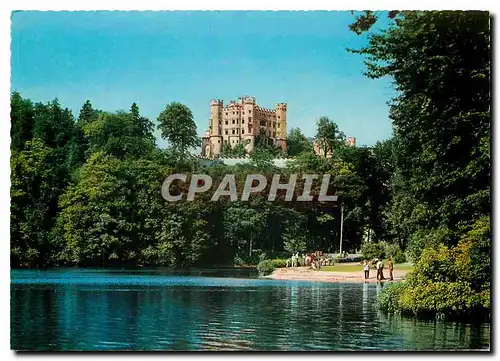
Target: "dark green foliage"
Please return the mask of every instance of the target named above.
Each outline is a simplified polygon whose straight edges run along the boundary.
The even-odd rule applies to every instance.
[[[402,250],[398,250],[392,257],[391,255],[393,263],[397,264],[399,263],[403,263],[407,262],[407,258],[405,254]]]
[[[271,260],[264,260],[260,262],[259,262],[257,266],[257,269],[260,276],[266,276],[272,274],[276,268],[273,261]]]
[[[11,149],[14,151],[18,151],[22,150],[25,143],[33,138],[34,114],[34,108],[32,102],[29,100],[23,99],[18,92],[14,92],[11,97]]]
[[[258,264],[260,274],[269,274],[277,267],[282,267],[290,252],[320,250],[332,253],[339,251],[340,221],[343,215],[343,251],[352,252],[362,246],[363,259],[390,257],[397,263],[407,260],[417,265],[404,283],[384,287],[379,302],[385,310],[415,314],[480,315],[490,310],[491,258],[490,212],[491,198],[490,30],[488,14],[481,12],[401,12],[389,13],[392,23],[386,31],[368,35],[366,48],[352,51],[366,56],[367,76],[374,78],[390,76],[397,92],[390,102],[390,116],[394,126],[394,136],[371,147],[352,148],[345,145],[345,137],[336,124],[326,117],[318,119],[316,138],[327,158],[316,156],[307,140],[297,128],[289,132],[288,153],[297,157],[284,169],[276,169],[272,159],[283,154],[261,131],[247,165],[201,167],[188,151],[199,144],[192,112],[184,105],[171,102],[159,116],[157,127],[171,147],[163,151],[156,147],[152,122],[140,115],[139,107],[134,102],[128,112],[111,113],[95,110],[89,100],[84,104],[77,120],[55,100],[47,104],[34,103],[13,92],[11,100],[11,258],[13,266],[140,264],[174,267]],[[267,201],[267,193],[253,194],[248,202],[208,201],[205,195],[193,202],[165,203],[160,192],[163,179],[173,173],[208,173],[218,182],[226,174],[234,174],[240,186],[247,174],[266,174],[280,173],[282,182],[291,174],[331,174],[330,190],[339,196],[338,203],[308,202],[283,202],[283,192],[274,203]],[[359,33],[369,30],[377,19],[377,12],[367,12],[350,28]],[[243,143],[233,148],[223,147],[223,156],[246,156]],[[318,182],[311,187],[314,198],[320,193]]]
[[[189,148],[198,146],[200,142],[197,136],[196,127],[191,110],[186,106],[180,103],[174,102],[168,105],[160,114],[158,117],[158,128],[161,132],[163,138],[168,140],[173,149],[181,154],[185,154]]]
[[[316,140],[324,156],[337,150],[343,146],[345,141],[345,135],[339,129],[336,123],[332,121],[327,117],[321,117],[317,122],[317,129]]]
[[[409,258],[418,265],[405,284],[397,305],[401,310],[418,314],[442,312],[451,315],[469,315],[489,308],[490,257],[489,215],[491,211],[491,155],[490,151],[491,121],[490,75],[491,69],[490,20],[488,12],[470,11],[403,11],[390,14],[391,24],[387,30],[369,34],[367,47],[353,52],[365,55],[367,67],[366,76],[373,78],[391,76],[397,93],[390,103],[390,114],[394,127],[393,150],[393,173],[391,181],[392,200],[385,212],[392,235],[403,249],[407,249]],[[379,16],[367,11],[350,28],[359,33],[370,29]]]
[[[384,286],[383,291],[379,295],[377,301],[380,308],[382,310],[389,313],[396,313],[400,311],[400,309],[397,303],[399,299],[400,295],[402,291],[405,286],[403,282],[397,282],[393,283],[390,283]]]
[[[228,143],[224,143],[222,146],[221,151],[221,155],[222,157],[243,158],[247,156],[247,153],[245,149],[245,145],[244,144],[240,142],[233,147]]]
[[[302,132],[299,128],[292,128],[287,136],[286,143],[287,141],[287,156],[296,156],[304,152],[311,151],[312,149],[312,144]]]
[[[275,269],[276,268],[285,268],[287,263],[287,260],[285,259],[274,259],[273,258],[272,263]]]
[[[386,255],[386,251],[384,245],[379,243],[365,243],[361,249],[362,258],[370,261],[376,258],[383,259],[384,259]]]

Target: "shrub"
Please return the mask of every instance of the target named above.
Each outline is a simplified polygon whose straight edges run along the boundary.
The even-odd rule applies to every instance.
[[[283,246],[286,251],[293,254],[297,252],[302,252],[306,250],[307,246],[307,241],[305,236],[301,235],[290,236],[286,235],[284,243]]]
[[[285,259],[273,259],[272,262],[272,266],[273,264],[274,268],[285,268],[287,260]]]
[[[393,262],[396,263],[404,263],[407,261],[406,256],[406,255],[402,250],[398,250],[395,255],[391,256],[393,257]]]
[[[390,257],[393,261],[395,263],[405,263],[407,259],[406,256],[405,252],[403,252],[400,248],[398,244],[385,242],[380,242],[380,244],[384,246],[385,252],[385,257]]]
[[[272,260],[264,260],[260,262],[259,262],[257,266],[257,270],[260,276],[266,276],[272,273],[275,269],[275,268],[274,264]]]
[[[263,261],[263,260],[267,259],[267,256],[265,252],[262,252],[259,256],[259,262]]]
[[[362,246],[362,247],[361,251],[363,260],[364,259],[371,260],[375,258],[381,258],[381,259],[385,258],[385,248],[383,244],[377,243],[367,243]]]
[[[400,295],[406,285],[402,282],[397,282],[395,283],[391,283],[385,286],[382,291],[379,295],[377,300],[380,308],[384,311],[390,313],[394,313],[400,310],[398,305],[397,305]]]
[[[233,260],[234,265],[239,266],[244,266],[245,264],[244,260],[240,257],[239,256],[235,256]]]
[[[428,247],[424,249],[413,271],[409,273],[405,281],[398,286],[388,286],[383,289],[377,300],[380,308],[388,312],[399,312],[421,316],[439,315],[443,317],[459,318],[464,317],[469,318],[488,317],[491,306],[490,284],[489,279],[484,277],[483,264],[477,265],[472,257],[476,243],[470,240],[466,234],[457,246],[451,248],[443,244]],[[480,267],[480,271],[476,273],[475,267]],[[481,254],[486,254],[481,249]],[[482,263],[488,263],[485,259]]]

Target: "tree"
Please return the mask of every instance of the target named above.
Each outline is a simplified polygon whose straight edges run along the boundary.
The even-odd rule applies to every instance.
[[[127,157],[144,157],[150,154],[155,145],[154,140],[151,133],[144,134],[143,124],[131,113],[120,111],[116,113],[111,113],[101,112],[96,119],[83,125],[83,130],[89,143],[89,152],[92,153],[103,151],[120,159],[124,159]]]
[[[34,112],[32,101],[23,99],[18,92],[13,92],[11,98],[11,150],[22,150],[26,142],[32,139],[33,134]]]
[[[490,21],[488,12],[470,11],[406,11],[388,14],[393,20],[387,29],[368,35],[368,46],[351,52],[366,56],[366,75],[371,78],[392,77],[397,93],[390,103],[390,114],[394,127],[394,168],[391,184],[393,199],[388,217],[395,228],[398,237],[404,237],[413,259],[418,262],[423,254],[443,258],[447,262],[453,262],[453,252],[466,230],[491,213],[490,181],[491,177],[490,140],[491,132],[490,64],[491,60]],[[368,12],[353,28],[361,32],[370,28],[378,16]],[[476,247],[476,259],[490,257],[488,246]],[[471,244],[488,244],[490,235],[486,231]],[[418,293],[420,282],[409,282],[408,294]],[[418,280],[423,271],[417,266],[414,277]],[[443,276],[440,269],[435,276]]]
[[[197,135],[196,127],[191,110],[186,106],[177,102],[172,102],[162,111],[158,117],[158,128],[161,132],[162,138],[168,140],[172,148],[176,151],[182,154],[185,154],[189,148],[198,146],[200,142]]]
[[[306,151],[310,151],[312,148],[312,144],[302,132],[299,128],[292,128],[289,133],[287,137],[287,154],[290,156],[296,156],[301,153]]]
[[[56,150],[49,147],[36,138],[25,143],[25,149],[19,152],[13,152],[11,159],[11,261],[14,266],[27,262],[41,267],[52,259],[57,248],[51,241],[50,233],[58,210],[58,198],[62,193],[67,183],[67,177],[62,163]]]
[[[91,121],[96,119],[99,113],[99,111],[94,109],[90,101],[91,100],[86,100],[80,111],[78,119],[78,124],[81,125],[85,124]]]
[[[316,141],[317,141],[321,151],[325,157],[339,148],[345,145],[345,137],[344,133],[340,131],[336,123],[332,121],[327,117],[321,117],[317,122],[317,126]]]
[[[244,145],[243,142],[239,142],[233,147],[228,143],[224,143],[222,146],[221,152],[221,156],[226,157],[234,157],[241,158],[246,157],[247,153]]]

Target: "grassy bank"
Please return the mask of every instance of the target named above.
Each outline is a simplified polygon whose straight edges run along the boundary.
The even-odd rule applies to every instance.
[[[360,263],[338,263],[333,266],[325,266],[321,267],[320,271],[339,272],[357,272],[355,271],[363,272],[363,265]],[[400,264],[395,264],[394,269],[400,270],[411,271],[414,266],[409,263],[402,263]],[[384,271],[388,271],[387,267],[388,261],[384,259]],[[374,270],[372,267],[370,271]]]

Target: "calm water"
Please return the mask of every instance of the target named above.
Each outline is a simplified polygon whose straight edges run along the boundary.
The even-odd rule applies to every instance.
[[[90,350],[94,351],[121,350],[429,350],[484,349],[490,346],[490,324],[474,325],[440,322],[426,322],[393,316],[388,318],[376,310],[374,301],[381,287],[375,284],[337,284],[257,279],[253,270],[200,270],[176,273],[165,270],[99,270],[59,269],[46,271],[17,270],[11,271],[11,347],[16,350]]]

